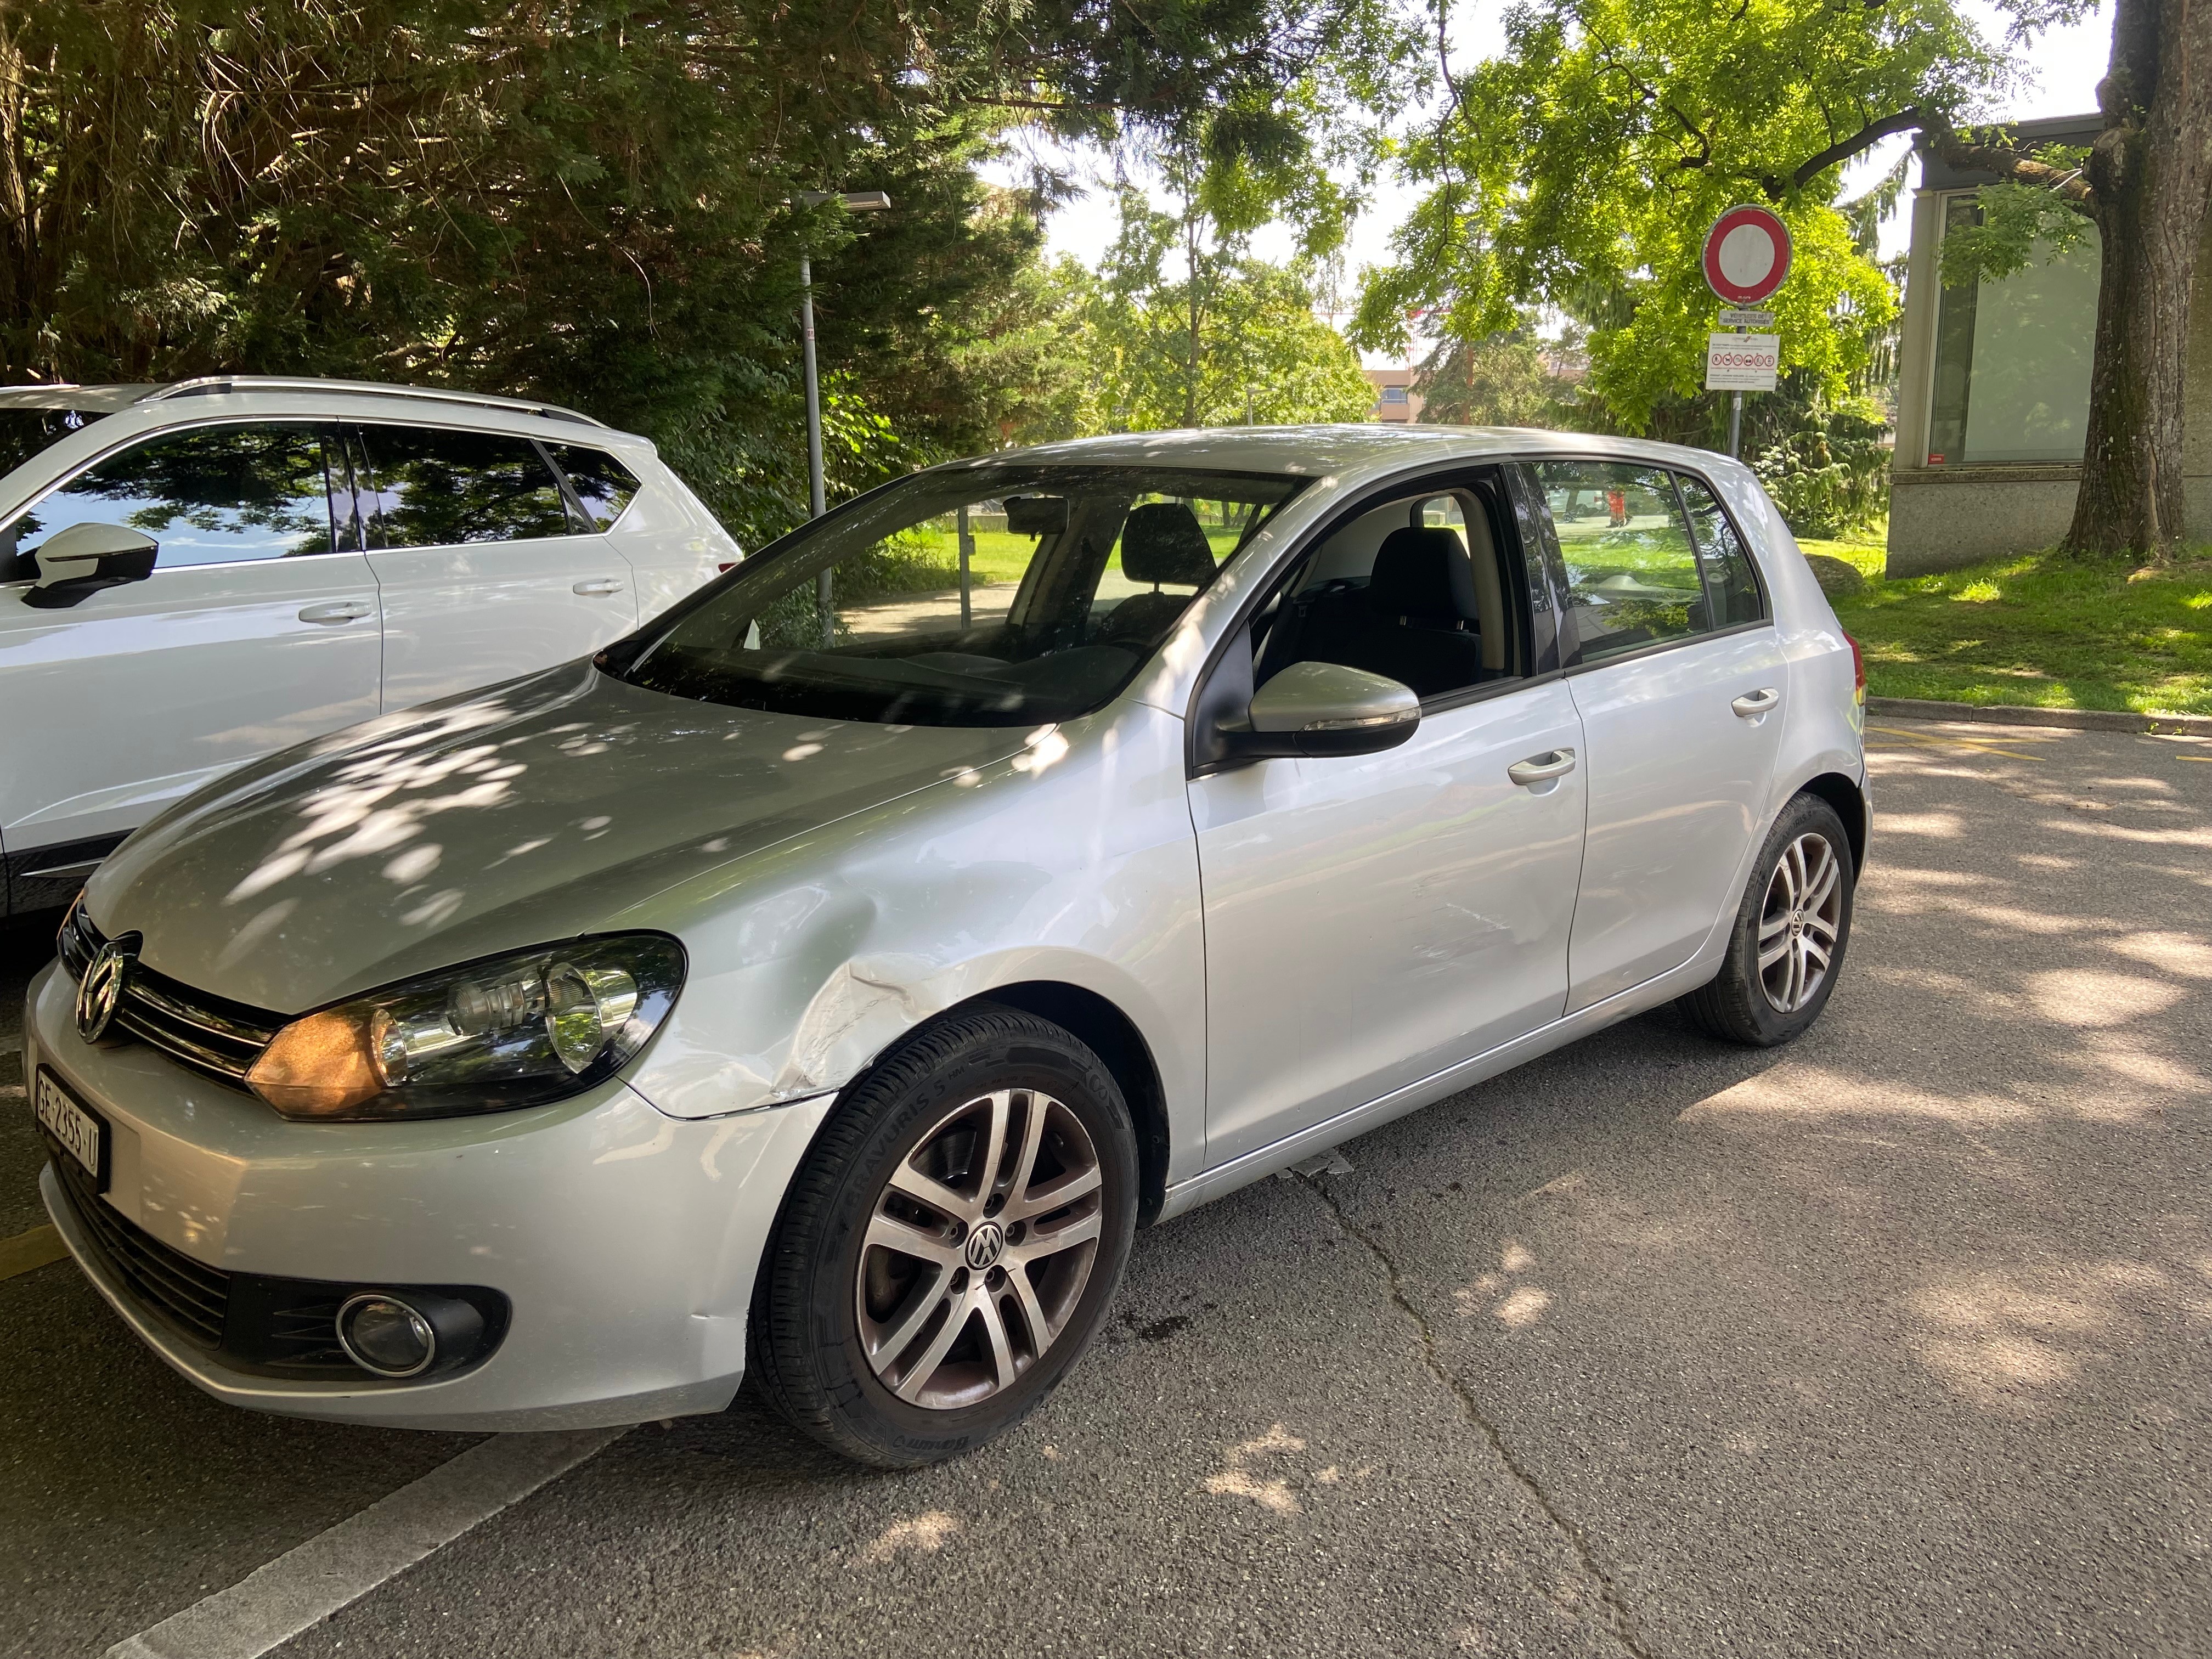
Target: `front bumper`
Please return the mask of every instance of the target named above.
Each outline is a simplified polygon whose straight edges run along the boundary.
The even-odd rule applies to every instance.
[[[41,1179],[49,1212],[84,1272],[135,1331],[174,1369],[210,1395],[243,1407],[304,1417],[429,1429],[477,1431],[597,1427],[721,1409],[738,1386],[752,1279],[784,1192],[830,1103],[828,1097],[721,1119],[676,1121],[617,1081],[555,1107],[419,1123],[289,1123],[251,1097],[185,1071],[143,1044],[96,1048],[77,1038],[70,1013],[75,985],[57,964],[33,982],[26,1013],[26,1079],[45,1066],[110,1125],[109,1187],[100,1201],[161,1244],[225,1272],[362,1283],[489,1285],[510,1299],[512,1322],[496,1351],[469,1370],[416,1383],[275,1378],[236,1370],[136,1296],[76,1216],[50,1169]]]

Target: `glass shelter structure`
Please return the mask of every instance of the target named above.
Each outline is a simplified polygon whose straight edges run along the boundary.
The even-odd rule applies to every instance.
[[[1888,560],[1891,574],[1921,574],[2048,545],[2061,538],[2070,520],[2083,457],[2100,281],[2100,250],[2095,229],[2072,248],[2003,279],[1944,287],[1939,271],[1943,238],[1977,222],[1977,190],[1991,177],[1923,155],[1921,187],[1914,198],[1899,374]],[[2185,468],[2191,534],[2212,532],[2212,432],[2199,415],[2212,393],[2212,295],[2201,295],[2193,315]],[[2018,123],[2011,130],[2020,148],[2090,144],[2101,126],[2094,114]]]

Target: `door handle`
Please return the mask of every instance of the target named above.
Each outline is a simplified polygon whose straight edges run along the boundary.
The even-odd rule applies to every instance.
[[[617,593],[623,590],[623,584],[620,580],[612,578],[599,578],[577,581],[572,586],[572,592],[580,596],[602,596]]]
[[[1559,748],[1516,763],[1508,769],[1508,776],[1516,785],[1529,786],[1562,776],[1572,771],[1577,764],[1576,751],[1571,748]]]
[[[359,601],[340,601],[309,605],[298,611],[298,619],[306,623],[325,625],[336,625],[362,619],[374,614],[374,606]]]
[[[1779,690],[1773,688],[1765,688],[1738,696],[1732,701],[1731,707],[1736,716],[1748,719],[1771,711],[1779,702]]]

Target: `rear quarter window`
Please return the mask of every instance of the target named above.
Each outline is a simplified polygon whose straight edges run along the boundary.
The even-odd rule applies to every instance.
[[[1717,628],[1759,622],[1765,614],[1754,564],[1744,541],[1713,492],[1700,480],[1688,474],[1677,475],[1697,544]]]
[[[603,532],[611,528],[641,487],[640,479],[617,458],[603,450],[570,444],[550,444],[545,447],[564,474],[594,529]]]

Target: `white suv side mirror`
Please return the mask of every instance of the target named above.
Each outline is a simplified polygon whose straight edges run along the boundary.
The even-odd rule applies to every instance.
[[[24,603],[34,608],[69,608],[97,590],[150,577],[155,566],[159,544],[149,537],[122,526],[99,523],[80,523],[55,532],[34,550],[39,574],[32,588],[24,596]]]

